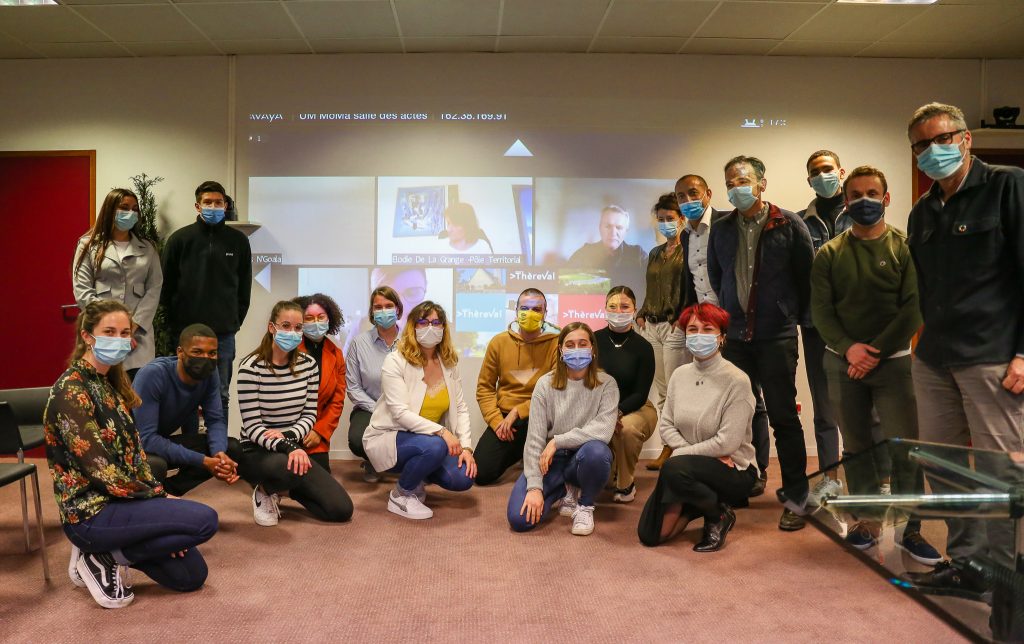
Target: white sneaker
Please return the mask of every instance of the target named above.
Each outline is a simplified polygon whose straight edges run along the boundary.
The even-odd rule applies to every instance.
[[[264,492],[258,486],[254,488],[252,502],[254,520],[256,524],[267,527],[276,526],[279,521],[280,514],[275,497],[276,495],[269,495]]]
[[[389,499],[387,509],[391,512],[410,519],[419,520],[430,519],[433,515],[433,511],[422,503],[414,493],[407,493],[401,492],[397,489],[393,489],[389,494]]]
[[[575,510],[572,515],[573,523],[571,531],[573,535],[582,536],[590,535],[594,530],[594,521],[593,516],[594,510],[594,506],[577,505]]]
[[[70,559],[68,566],[68,575],[72,583],[77,587],[81,588],[86,587],[86,583],[78,572],[77,568],[78,560],[81,556],[81,552],[79,548],[72,543]]]
[[[419,503],[425,503],[427,496],[425,489],[425,483],[421,482],[413,491],[414,496],[421,502]]]
[[[634,482],[629,487],[624,489],[616,489],[613,496],[613,501],[619,503],[630,503],[635,499],[636,493],[636,487]]]
[[[815,485],[809,493],[807,503],[809,506],[820,507],[823,499],[833,496],[837,496],[842,492],[843,486],[841,481],[831,478],[827,476],[823,476]]]
[[[569,517],[573,516],[575,511],[578,506],[578,500],[580,492],[580,489],[567,483],[565,484],[566,492],[565,496],[561,499],[559,512],[561,516]]]

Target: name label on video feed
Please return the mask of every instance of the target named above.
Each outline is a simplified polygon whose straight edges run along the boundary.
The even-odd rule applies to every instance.
[[[253,253],[251,256],[251,260],[253,264],[283,264],[283,255],[280,253]]]
[[[446,266],[482,266],[523,264],[523,259],[522,255],[504,254],[475,254],[463,255],[459,254],[439,255],[398,254],[392,254],[392,265],[423,265]]]

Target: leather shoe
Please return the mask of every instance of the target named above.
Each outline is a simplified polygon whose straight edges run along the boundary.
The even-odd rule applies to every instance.
[[[721,517],[719,521],[714,523],[709,523],[705,522],[703,536],[702,540],[692,548],[696,552],[712,552],[717,551],[723,548],[725,544],[726,536],[735,524],[736,518],[735,513],[727,506],[723,504]]]
[[[662,451],[658,458],[646,465],[646,469],[652,471],[658,471],[669,457],[671,456],[672,450],[669,446],[664,446]]]
[[[756,479],[749,495],[750,498],[756,497],[764,494],[767,482],[767,473],[763,473]]]
[[[796,531],[802,529],[806,526],[806,519],[787,508],[783,512],[779,522],[779,529],[785,531]]]
[[[903,576],[923,593],[938,595],[959,597],[970,600],[982,602],[991,602],[992,591],[978,575],[958,562],[954,561],[943,561],[936,565],[933,570],[922,573],[905,572]]]

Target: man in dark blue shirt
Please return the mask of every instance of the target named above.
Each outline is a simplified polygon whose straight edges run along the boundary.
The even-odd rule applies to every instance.
[[[138,372],[133,386],[143,402],[135,411],[136,425],[155,477],[163,483],[170,494],[179,497],[213,476],[230,484],[238,480],[236,463],[240,448],[237,440],[228,438],[226,420],[220,396],[220,384],[217,372],[217,336],[207,325],[194,324],[185,328],[180,335],[176,357],[159,357],[146,365]],[[199,433],[198,415],[201,408],[207,432]],[[168,470],[178,468],[177,476],[167,477]]]

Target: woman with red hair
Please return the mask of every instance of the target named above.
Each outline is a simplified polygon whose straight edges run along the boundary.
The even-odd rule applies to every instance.
[[[646,503],[639,522],[638,535],[642,543],[648,546],[658,545],[682,532],[690,521],[701,516],[704,520],[703,538],[692,548],[699,553],[721,550],[736,518],[731,506],[745,504],[759,475],[751,439],[751,426],[755,403],[749,380],[744,372],[721,356],[730,314],[718,306],[706,302],[688,307],[679,317],[679,327],[685,329],[686,345],[695,360],[675,370],[670,379],[658,429],[665,445],[672,449],[672,455],[662,467],[656,487]]]

